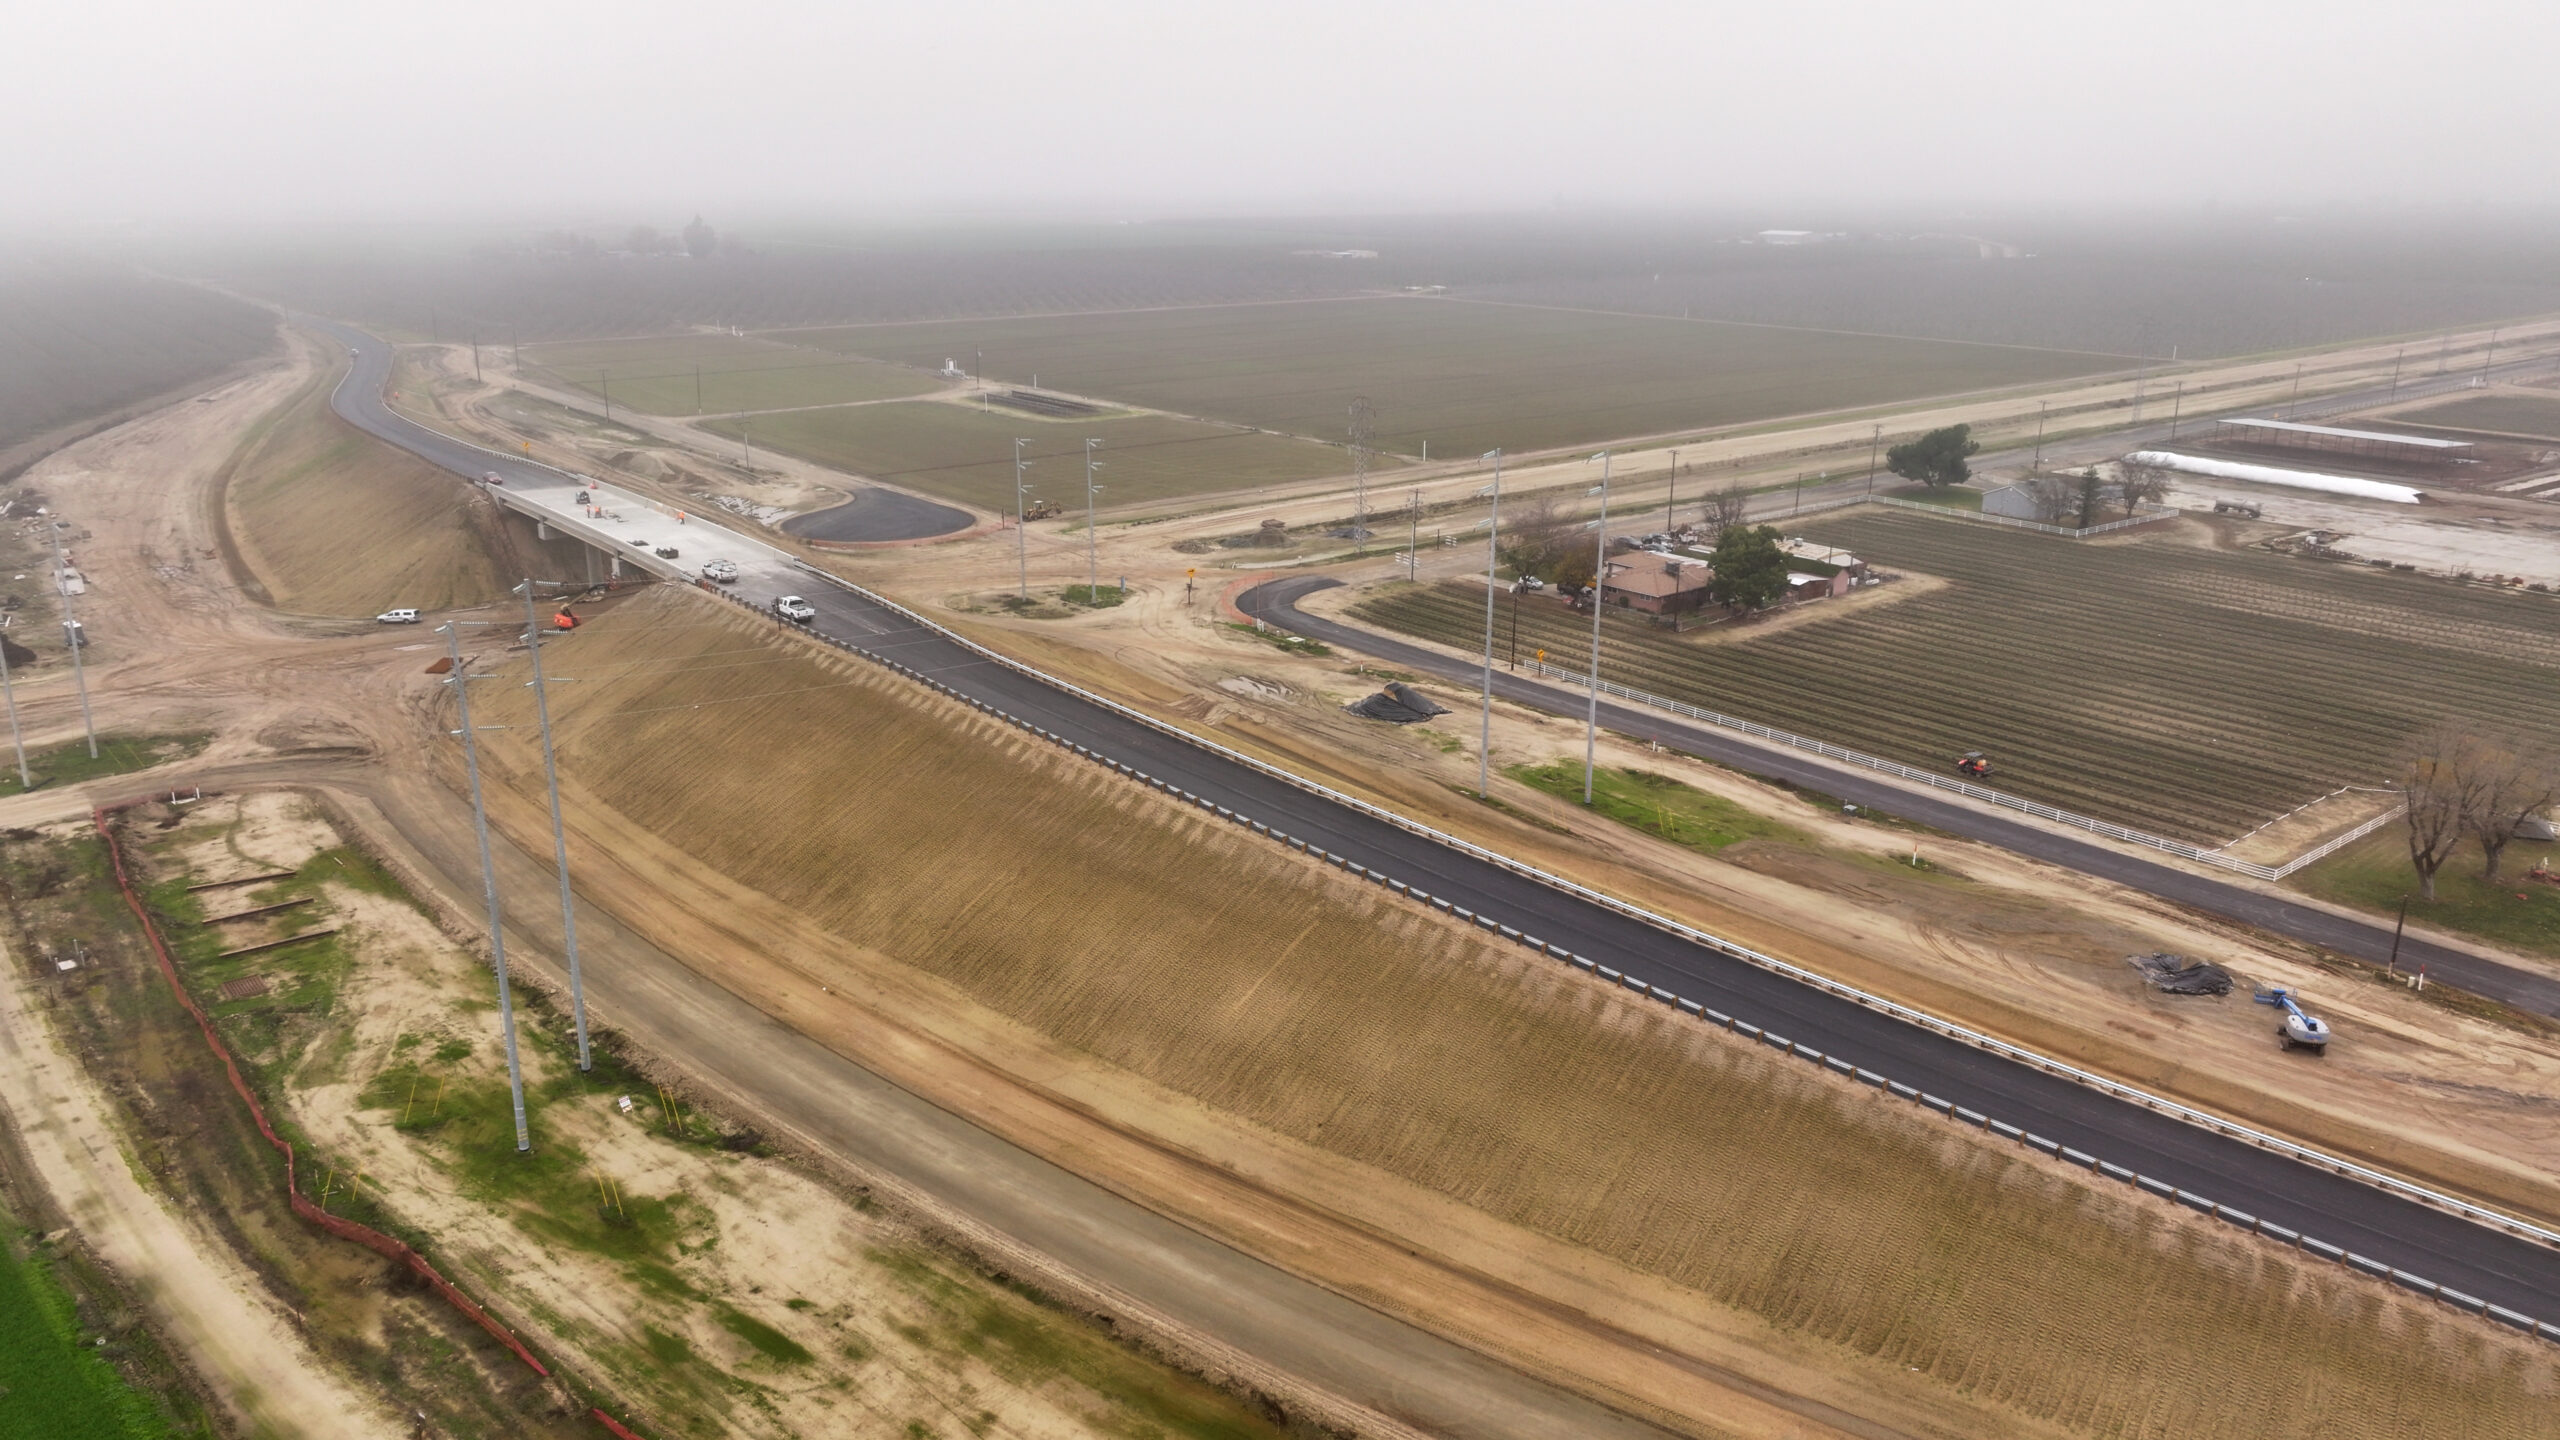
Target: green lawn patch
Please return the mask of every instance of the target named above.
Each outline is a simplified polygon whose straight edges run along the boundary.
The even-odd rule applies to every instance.
[[[1969,486],[1938,488],[1915,484],[1903,486],[1887,492],[1891,498],[1974,512],[1981,511],[1984,492]]]
[[[2480,852],[2468,846],[2437,874],[2435,901],[2418,898],[2418,881],[2409,864],[2404,829],[2394,824],[2292,876],[2291,883],[2309,895],[2370,913],[2386,921],[2396,917],[2402,896],[2409,895],[2409,921],[2477,938],[2530,953],[2560,957],[2560,886],[2523,879],[2524,873],[2547,858],[2560,861],[2560,844],[2519,840],[2510,844],[2505,857],[2506,878],[2493,884],[2482,879]]]
[[[202,751],[211,738],[209,732],[184,732],[154,735],[100,735],[98,757],[91,758],[85,738],[28,755],[28,764],[37,788],[74,783],[143,770],[190,757]],[[12,754],[0,754],[0,795],[23,793]]]
[[[1594,774],[1592,807],[1607,817],[1657,837],[1711,855],[1740,841],[1758,839],[1806,841],[1804,833],[1724,798],[1654,772],[1603,768]],[[1537,766],[1506,766],[1505,775],[1546,793],[1580,803],[1583,791],[1583,770],[1580,764],[1560,760]]]
[[[1248,623],[1221,622],[1226,628],[1271,645],[1275,648],[1290,654],[1313,657],[1325,657],[1332,653],[1330,648],[1317,641],[1280,630],[1260,627]]]
[[[0,1440],[136,1440],[170,1434],[147,1399],[129,1389],[94,1342],[83,1342],[70,1298],[54,1280],[41,1254],[22,1256],[12,1247],[0,1242]]]

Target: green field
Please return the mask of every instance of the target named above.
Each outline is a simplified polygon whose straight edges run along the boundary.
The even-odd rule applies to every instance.
[[[812,330],[790,336],[801,343],[927,367],[981,350],[989,376],[1156,408],[1340,441],[1354,396],[1373,399],[1379,445],[1405,454],[1474,455],[1495,447],[1521,451],[1702,428],[2113,370],[2124,362],[2101,355],[1439,300],[1381,298]]]
[[[2517,839],[2504,851],[2502,880],[2492,884],[2482,877],[2482,855],[2476,844],[2466,841],[2436,876],[2437,899],[2411,898],[2408,919],[2529,953],[2560,957],[2560,887],[2521,878],[2538,864],[2560,860],[2560,843]],[[2395,823],[2294,875],[2292,884],[2309,894],[2387,918],[2395,915],[2402,896],[2417,897],[2418,885],[2408,858],[2406,827]]]
[[[645,413],[660,415],[714,414],[904,398],[938,389],[938,383],[924,375],[877,362],[763,340],[707,334],[566,343],[527,348],[522,358],[531,376]]]
[[[274,348],[275,317],[263,309],[195,286],[157,278],[120,265],[24,261],[0,257],[0,473],[28,455],[11,452],[58,427],[71,427],[181,386],[210,379],[225,368]]]
[[[1083,503],[1083,441],[1100,437],[1102,505],[1113,508],[1193,494],[1230,492],[1348,472],[1350,462],[1340,447],[1161,416],[1131,415],[1072,421],[1047,420],[998,409],[991,413],[954,404],[917,402],[765,414],[742,424],[749,443],[939,497],[1008,513],[1014,508],[1013,440],[1026,437],[1033,495],[1074,509]],[[741,435],[741,421],[708,422],[706,428],[733,439]]]
[[[2467,429],[2560,439],[2560,393],[2543,395],[2500,393],[2467,397],[2392,416],[2395,420],[2459,429]]]
[[[2560,603],[2541,595],[2487,591],[2411,575],[2198,545],[2184,526],[2117,542],[2075,542],[1904,512],[1859,509],[1804,524],[1802,534],[1856,550],[1884,568],[1944,577],[1947,587],[1894,600],[1888,591],[1753,639],[1721,625],[1678,637],[1612,611],[1602,673],[1615,682],[1947,774],[1961,752],[1979,748],[1994,758],[1996,787],[2086,815],[2213,846],[2344,784],[2384,781],[2408,736],[2442,716],[2538,736],[2560,712]],[[1390,591],[1357,607],[1361,619],[1472,649],[1481,643],[1482,586],[1455,584]],[[1589,619],[1544,598],[1522,605],[1520,649],[1583,655]]]
[[[83,1336],[71,1303],[40,1258],[22,1258],[6,1243],[0,1243],[0,1440],[124,1440],[168,1434],[150,1402],[127,1387],[114,1369]]]

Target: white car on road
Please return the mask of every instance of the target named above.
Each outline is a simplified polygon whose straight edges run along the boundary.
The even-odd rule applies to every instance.
[[[773,611],[784,620],[805,624],[815,619],[816,611],[805,599],[796,595],[787,595],[778,598],[773,604]]]
[[[732,584],[740,577],[738,567],[732,562],[720,559],[715,559],[705,563],[700,570],[704,578],[720,584]]]
[[[384,624],[415,624],[420,622],[420,612],[413,608],[402,608],[383,612],[377,616],[377,622]]]

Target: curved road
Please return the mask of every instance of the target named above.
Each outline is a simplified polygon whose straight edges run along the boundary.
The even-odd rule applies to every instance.
[[[1671,747],[1733,769],[1823,793],[2377,964],[2383,963],[2392,951],[2391,929],[2204,876],[1991,813],[1806,754],[1760,744],[1736,734],[1604,699],[1599,712],[1609,729]],[[1284,629],[1444,679],[1480,694],[1483,667],[1411,641],[1301,611],[1297,603],[1307,595],[1343,583],[1320,575],[1269,581],[1239,596],[1239,609]],[[2431,978],[2538,1013],[2560,1017],[2560,980],[2414,936],[2402,938],[2399,955],[2405,969],[2426,965]],[[1588,693],[1540,683],[1497,668],[1492,685],[1496,696],[1573,719],[1586,714]]]
[[[915,669],[999,710],[1422,890],[1854,1064],[2134,1171],[2520,1313],[2560,1322],[2560,1253],[2127,1103],[1886,1016],[1503,869],[1267,775],[994,662],[861,595],[761,568],[739,584],[740,597],[760,604],[786,588],[804,592],[819,611],[816,630]],[[561,475],[430,432],[387,411],[379,392],[389,360],[374,341],[335,329],[359,350],[356,381],[341,387],[333,403],[351,423],[462,475],[500,471],[520,498],[560,487]],[[734,548],[772,551],[740,538]],[[697,524],[696,543],[717,527]]]

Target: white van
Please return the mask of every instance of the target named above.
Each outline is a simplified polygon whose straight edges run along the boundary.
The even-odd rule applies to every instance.
[[[415,608],[402,608],[384,612],[377,616],[377,622],[384,624],[412,624],[419,623],[421,613]]]

